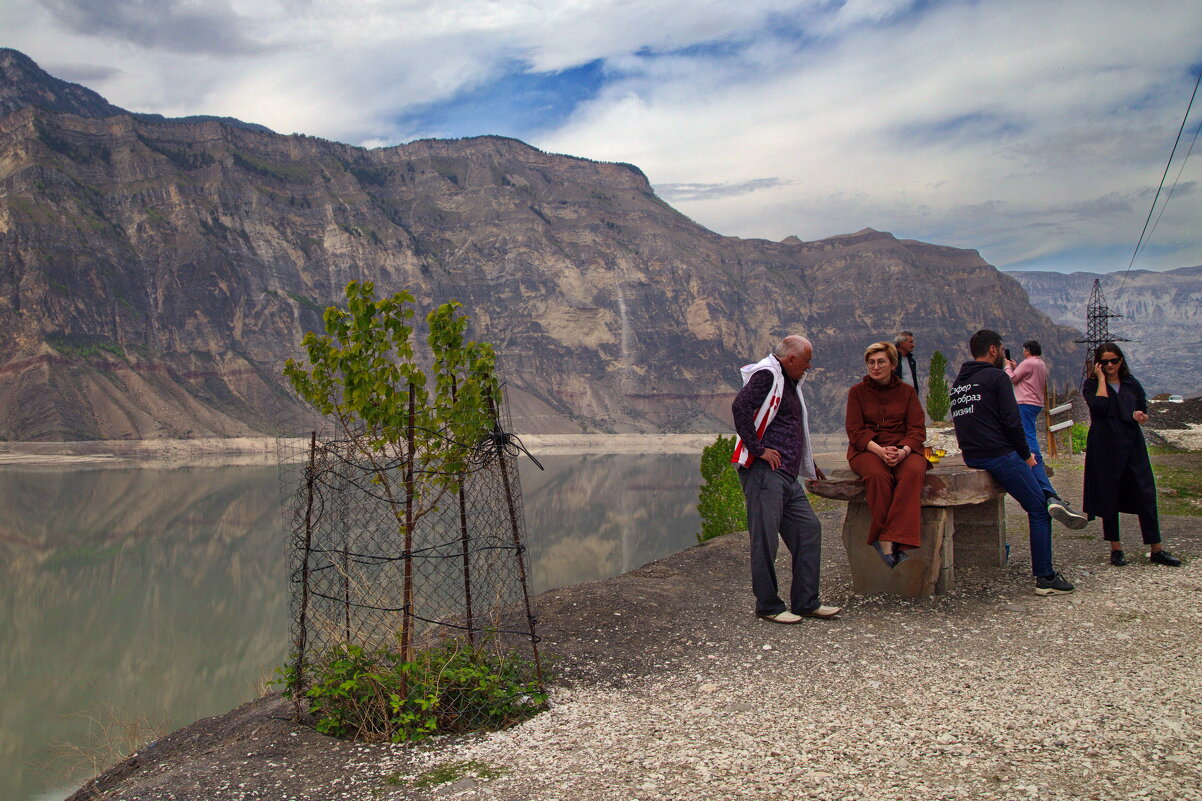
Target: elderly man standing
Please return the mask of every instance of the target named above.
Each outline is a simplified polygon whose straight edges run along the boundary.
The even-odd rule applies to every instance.
[[[821,525],[813,511],[798,476],[810,479],[824,477],[814,462],[801,386],[813,354],[812,344],[804,337],[794,335],[783,338],[763,361],[740,368],[744,385],[731,406],[738,437],[731,461],[739,466],[739,476],[747,505],[752,583],[758,617],[777,623],[797,623],[804,617],[832,617],[842,610],[822,605],[818,595],[821,545]],[[779,533],[791,555],[792,576],[788,607],[780,598],[775,569]]]

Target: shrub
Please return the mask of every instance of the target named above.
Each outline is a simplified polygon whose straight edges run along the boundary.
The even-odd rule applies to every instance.
[[[927,411],[933,421],[946,421],[950,406],[950,390],[946,376],[947,360],[940,351],[936,350],[932,355],[929,366],[929,374],[927,400]]]
[[[730,461],[736,437],[725,437],[720,435],[714,443],[703,449],[700,461],[700,472],[704,483],[699,489],[698,510],[701,520],[701,530],[696,537],[700,543],[733,531],[741,531],[747,529],[746,506],[736,468]]]
[[[333,736],[373,741],[405,742],[422,739],[437,734],[504,729],[543,711],[548,700],[531,663],[513,654],[501,655],[453,642],[415,652],[412,661],[404,661],[398,652],[387,649],[368,651],[357,645],[343,643],[331,649],[311,669],[313,683],[305,693],[310,703],[309,710],[317,719],[316,730]],[[282,682],[289,688],[295,686],[285,668]]]
[[[1084,453],[1086,450],[1086,445],[1089,427],[1080,423],[1074,423],[1070,430],[1071,434],[1071,449],[1072,453]]]

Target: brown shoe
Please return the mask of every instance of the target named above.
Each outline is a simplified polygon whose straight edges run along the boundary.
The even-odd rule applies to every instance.
[[[835,607],[821,605],[815,609],[802,614],[803,617],[830,618],[837,615],[842,611],[840,607]]]

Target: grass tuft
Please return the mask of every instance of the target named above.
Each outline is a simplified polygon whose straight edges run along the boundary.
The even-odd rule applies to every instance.
[[[505,771],[475,760],[442,763],[418,775],[413,783],[415,788],[424,789],[457,781],[470,776],[477,779],[486,780],[496,778],[503,775]]]

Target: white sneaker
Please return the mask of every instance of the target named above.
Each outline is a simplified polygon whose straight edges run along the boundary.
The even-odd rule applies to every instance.
[[[786,624],[794,624],[801,621],[802,617],[787,610],[771,615],[759,615],[761,619],[772,622]]]
[[[841,608],[828,606],[819,606],[819,607],[804,614],[805,617],[830,618],[837,615],[841,612]]]

